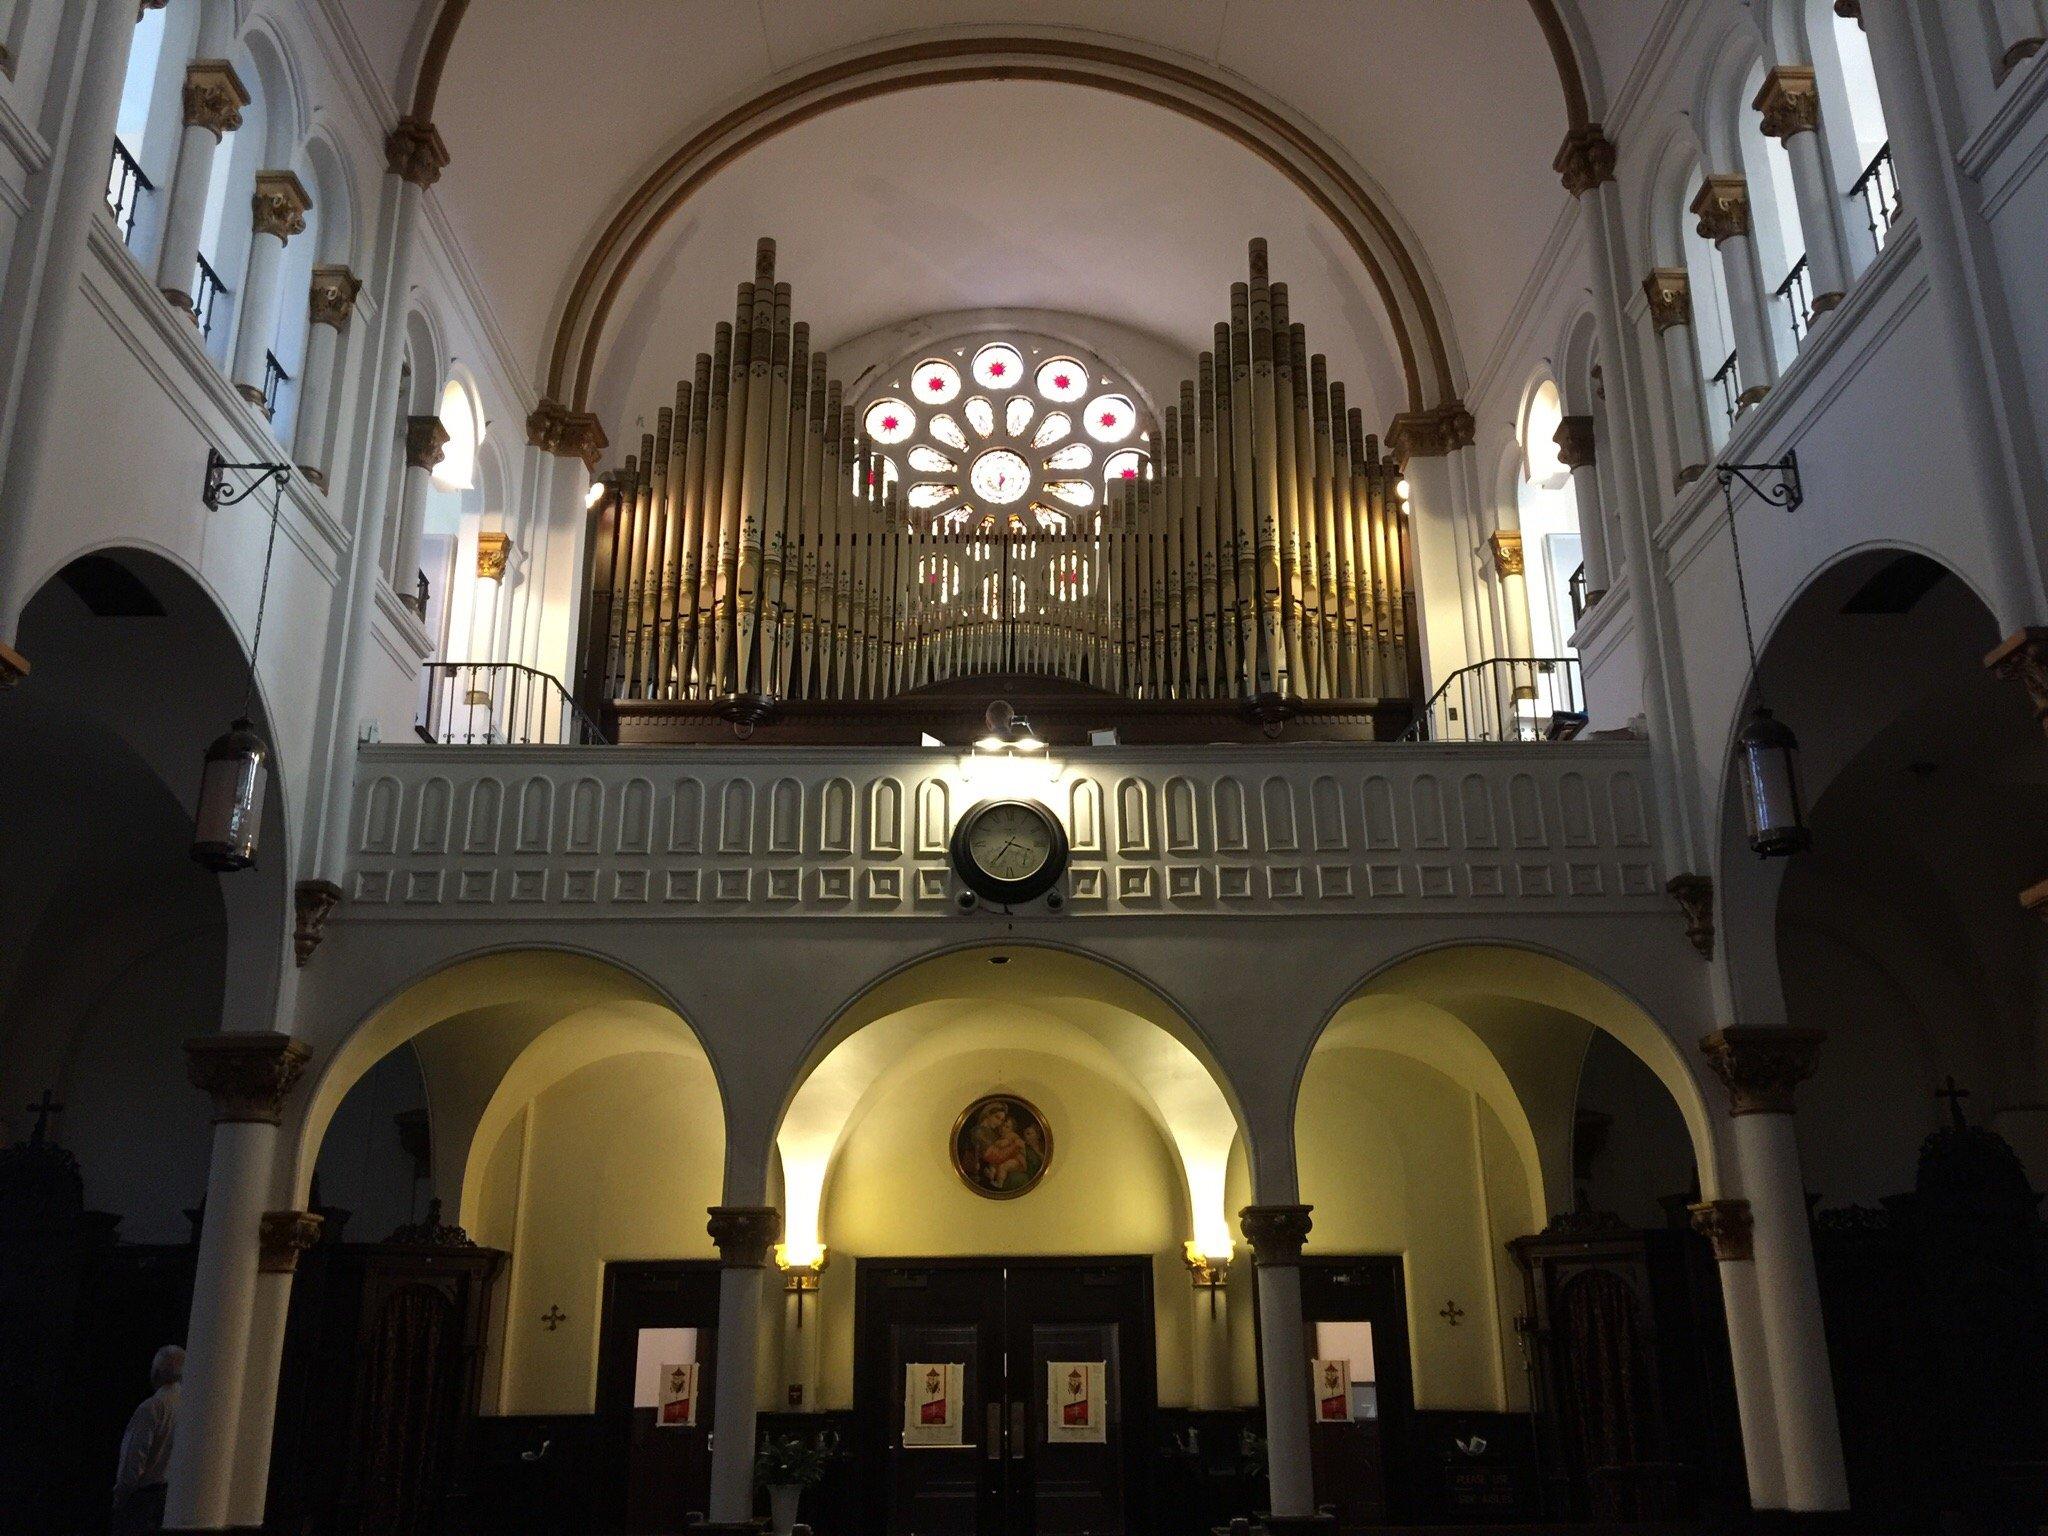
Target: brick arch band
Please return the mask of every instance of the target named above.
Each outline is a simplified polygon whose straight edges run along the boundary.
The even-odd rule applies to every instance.
[[[559,308],[549,349],[535,440],[556,438],[593,461],[602,436],[589,412],[589,392],[611,311],[637,261],[696,191],[752,148],[827,112],[890,94],[936,85],[988,80],[1025,80],[1095,88],[1174,112],[1233,139],[1285,176],[1341,233],[1377,292],[1397,344],[1410,414],[1463,408],[1444,330],[1416,257],[1374,195],[1321,139],[1270,105],[1212,76],[1147,53],[1083,39],[1022,35],[935,39],[875,49],[830,63],[770,87],[694,132],[624,199],[591,248]],[[430,125],[446,65],[470,0],[445,0],[424,45],[408,121]],[[1559,73],[1569,133],[1588,128],[1588,102],[1569,35],[1555,0],[1529,0]]]

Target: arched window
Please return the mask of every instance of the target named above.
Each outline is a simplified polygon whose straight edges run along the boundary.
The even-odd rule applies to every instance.
[[[208,351],[224,363],[230,357],[243,272],[248,259],[252,230],[250,210],[257,172],[264,168],[269,100],[264,77],[244,52],[235,62],[237,73],[247,86],[253,100],[242,110],[242,126],[229,135],[212,158],[200,234],[198,281],[192,293]]]
[[[1741,112],[1738,147],[1750,192],[1752,227],[1766,295],[1771,310],[1769,332],[1780,368],[1793,360],[1811,318],[1811,285],[1806,279],[1806,247],[1789,157],[1782,147],[1762,132],[1762,120],[1755,111]],[[1744,105],[1755,100],[1766,76],[1760,63],[1750,74],[1741,99]]]
[[[1889,151],[1889,135],[1867,39],[1856,20],[1838,15],[1825,0],[1808,0],[1808,36],[1813,56],[1831,174],[1838,191],[1848,204],[1844,217],[1852,266],[1859,273],[1882,249],[1900,209],[1899,190]]]
[[[1720,255],[1714,244],[1700,235],[1693,220],[1682,220],[1682,236],[1691,296],[1693,332],[1705,394],[1707,423],[1712,447],[1718,449],[1731,433],[1742,388],[1730,301]]]
[[[1519,435],[1521,462],[1517,496],[1534,655],[1547,658],[1570,656],[1570,637],[1577,624],[1569,585],[1584,560],[1577,500],[1556,439],[1565,414],[1557,384],[1545,378],[1530,395]]]
[[[182,123],[180,83],[197,27],[197,0],[171,0],[170,5],[144,11],[134,31],[118,112],[107,197],[125,243],[143,261],[155,250],[160,231],[162,194],[173,174]]]
[[[456,377],[448,380],[442,391],[438,413],[440,422],[449,435],[441,460],[433,474],[434,485],[443,490],[466,491],[475,487],[478,451],[484,439],[484,421],[474,395],[463,379]]]
[[[932,349],[882,382],[860,412],[859,429],[882,457],[877,472],[887,484],[901,479],[906,509],[937,530],[1061,533],[1091,525],[1109,479],[1145,475],[1149,438],[1132,384],[1103,360],[1067,342],[1038,335],[963,338]]]

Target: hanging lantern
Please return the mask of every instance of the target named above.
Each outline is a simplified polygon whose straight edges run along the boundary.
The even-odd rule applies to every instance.
[[[1738,738],[1745,810],[1751,847],[1761,857],[1784,857],[1810,847],[1811,837],[1802,820],[1797,771],[1798,742],[1792,730],[1760,705],[1754,709]]]
[[[191,856],[199,863],[218,872],[232,872],[252,865],[257,849],[263,797],[267,782],[268,747],[247,718],[240,718],[206,750]]]

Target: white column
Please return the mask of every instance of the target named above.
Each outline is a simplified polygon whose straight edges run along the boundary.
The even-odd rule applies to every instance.
[[[341,340],[348,327],[362,284],[345,266],[325,265],[314,268],[309,294],[309,330],[300,386],[300,404],[295,431],[294,456],[301,471],[323,489],[327,487],[332,447],[332,402],[342,355]]]
[[[1811,1073],[1822,1034],[1816,1030],[1732,1025],[1702,1040],[1702,1048],[1729,1090],[1737,1162],[1753,1221],[1754,1268],[1762,1335],[1771,1365],[1787,1509],[1805,1512],[1847,1509],[1848,1496],[1832,1376],[1828,1358],[1805,1189],[1792,1114],[1794,1088]]]
[[[129,0],[100,0],[80,34],[76,90],[69,122],[29,192],[42,211],[33,231],[25,219],[14,239],[17,265],[29,252],[31,239],[41,243],[41,270],[7,295],[16,312],[6,318],[7,368],[14,380],[0,395],[14,406],[14,420],[4,439],[4,468],[0,468],[0,687],[24,677],[27,665],[6,642],[13,640],[36,573],[26,567],[29,524],[38,508],[58,394],[57,372],[71,356],[70,331],[78,303],[79,281],[92,223],[103,215],[111,141],[136,18]]]
[[[195,1276],[178,1430],[169,1466],[166,1527],[217,1531],[228,1524],[259,1270],[260,1242],[273,1175],[282,1106],[309,1058],[307,1048],[280,1032],[241,1032],[199,1037],[187,1042],[189,1076],[215,1100],[215,1127]]]
[[[1665,376],[1675,461],[1674,489],[1700,477],[1710,456],[1710,436],[1700,359],[1694,333],[1689,274],[1681,268],[1658,268],[1642,284]]]
[[[764,1271],[771,1247],[781,1234],[781,1215],[775,1208],[762,1206],[721,1206],[711,1208],[708,1229],[720,1251],[722,1263],[713,1404],[713,1442],[706,1530],[753,1530],[753,1466],[758,1408],[760,1327]]]
[[[1770,341],[1770,298],[1765,288],[1755,247],[1747,181],[1742,175],[1709,174],[1692,205],[1701,237],[1714,242],[1721,260],[1734,330],[1742,389],[1736,401],[1740,409],[1764,399],[1777,378],[1776,355]]]
[[[1489,536],[1488,541],[1502,597],[1504,625],[1508,656],[1529,658],[1534,656],[1533,633],[1526,579],[1524,549],[1516,515],[1502,507],[1499,520],[1502,526]],[[1516,678],[1516,697],[1533,697],[1533,688],[1523,678]]]
[[[249,1321],[249,1342],[229,1506],[229,1525],[238,1530],[261,1530],[265,1516],[278,1391],[293,1278],[299,1253],[317,1242],[322,1218],[308,1211],[265,1211],[261,1221],[257,1280]]]
[[[1730,1344],[1732,1370],[1752,1508],[1761,1510],[1786,1508],[1783,1458],[1755,1270],[1751,1208],[1748,1201],[1723,1199],[1692,1205],[1693,1225],[1710,1240],[1717,1262]]]
[[[1820,107],[1816,73],[1811,65],[1779,65],[1769,72],[1753,105],[1761,113],[1764,136],[1781,141],[1788,158],[1804,238],[1813,315],[1817,319],[1840,304],[1849,280],[1840,200],[1834,192],[1824,158],[1819,135]]]
[[[268,361],[279,324],[285,247],[290,237],[304,231],[312,200],[295,174],[287,170],[259,172],[252,201],[253,234],[231,376],[239,392],[254,405],[264,406]]]
[[[2002,83],[2006,75],[2017,65],[2040,50],[2048,33],[2036,0],[1990,0],[1991,18],[1994,31],[1997,54],[1993,61],[1995,78]]]
[[[1400,461],[1409,490],[1404,509],[1390,506],[1391,514],[1405,518],[1405,535],[1411,544],[1418,633],[1410,641],[1420,646],[1425,693],[1440,685],[1451,673],[1487,654],[1473,574],[1476,539],[1463,528],[1453,484],[1452,452],[1470,441],[1471,418],[1459,405],[1432,412],[1397,416],[1388,433],[1387,450]]]
[[[412,416],[407,419],[406,446],[406,467],[402,483],[400,516],[393,530],[390,577],[393,588],[403,596],[410,596],[415,590],[433,469],[440,463],[448,434],[435,416]]]
[[[1240,1212],[1241,1229],[1253,1249],[1262,1352],[1262,1384],[1267,1439],[1270,1512],[1266,1525],[1274,1533],[1316,1526],[1310,1451],[1311,1402],[1300,1278],[1300,1253],[1312,1225],[1309,1206],[1299,1204],[1249,1205]]]
[[[221,57],[194,60],[188,67],[184,91],[184,132],[166,202],[165,222],[157,272],[158,284],[169,298],[187,311],[193,310],[196,269],[214,157],[226,135],[238,129],[251,97],[230,62]]]
[[[1603,505],[1598,484],[1595,417],[1588,415],[1563,416],[1554,438],[1562,465],[1571,471],[1585,568],[1585,600],[1588,607],[1611,587],[1611,570]]]

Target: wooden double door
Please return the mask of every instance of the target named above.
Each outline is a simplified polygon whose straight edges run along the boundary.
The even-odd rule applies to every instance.
[[[664,1532],[681,1528],[689,1515],[707,1509],[713,1422],[712,1408],[720,1291],[720,1265],[713,1261],[615,1261],[605,1265],[596,1397],[602,1487],[607,1508],[600,1512],[607,1529],[626,1532]],[[699,1372],[694,1423],[658,1424],[659,1379],[664,1366],[695,1363]]]
[[[1151,1260],[1142,1258],[1073,1259],[859,1260],[856,1281],[855,1397],[862,1525],[868,1536],[1122,1536],[1147,1530],[1156,1394]],[[959,1399],[934,1412],[919,1400],[931,1382]],[[1083,1414],[1070,1400],[1076,1378],[1093,1405]]]

